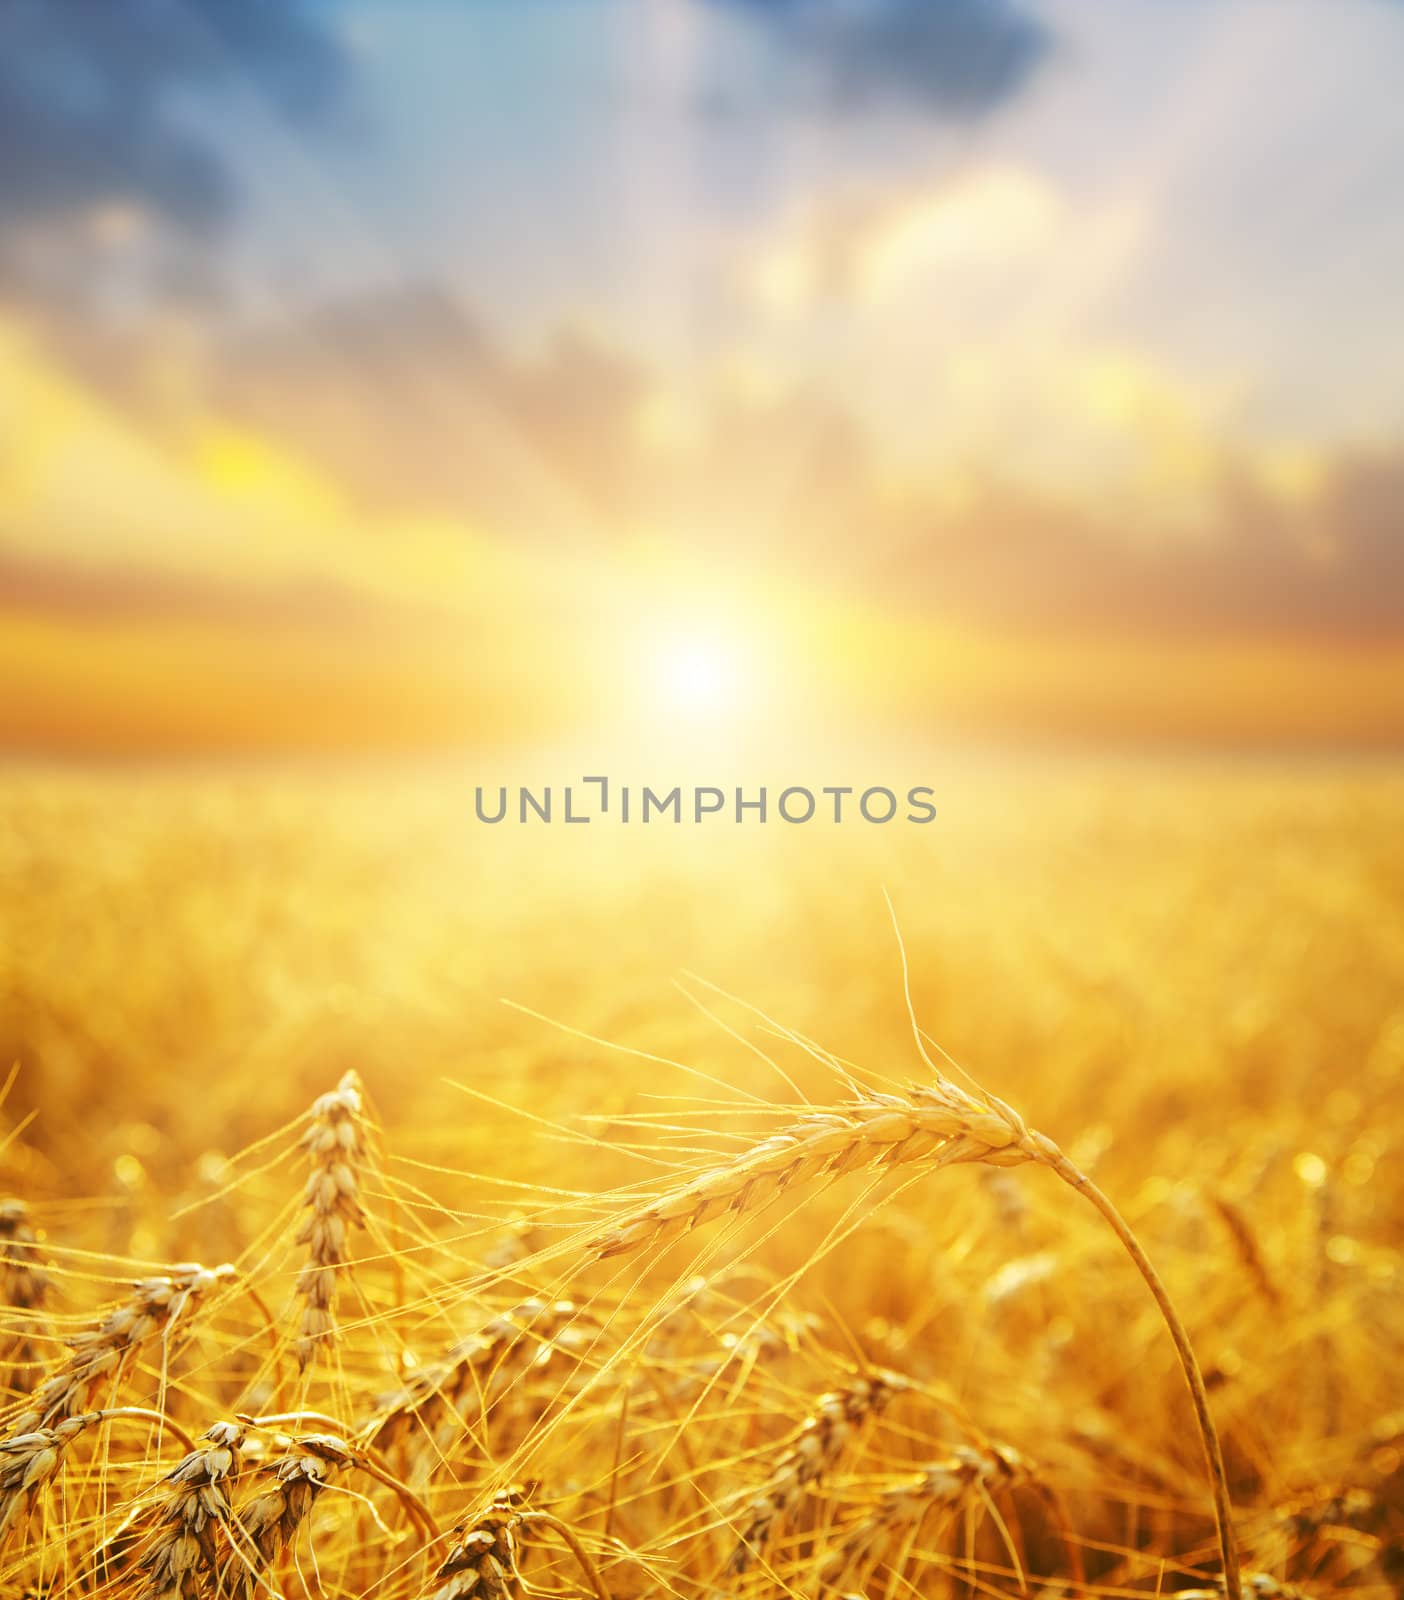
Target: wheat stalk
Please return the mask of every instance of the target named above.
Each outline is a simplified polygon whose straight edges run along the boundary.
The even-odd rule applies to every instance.
[[[1240,1591],[1240,1573],[1222,1451],[1209,1407],[1206,1386],[1188,1334],[1153,1264],[1112,1202],[1046,1135],[1030,1128],[1011,1106],[984,1091],[974,1096],[938,1073],[934,1083],[911,1084],[905,1094],[868,1094],[832,1111],[802,1116],[788,1128],[660,1196],[590,1244],[597,1257],[608,1258],[666,1244],[720,1216],[747,1212],[786,1192],[818,1179],[864,1169],[914,1166],[924,1171],[956,1164],[981,1163],[1007,1168],[1027,1161],[1048,1168],[1089,1200],[1117,1235],[1155,1299],[1174,1344],[1191,1396],[1211,1481],[1221,1557],[1230,1594]]]

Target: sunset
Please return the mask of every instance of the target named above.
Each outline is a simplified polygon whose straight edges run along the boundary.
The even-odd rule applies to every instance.
[[[561,677],[609,669],[610,606],[675,606],[645,575],[681,570],[831,657],[840,633],[867,665],[833,674],[866,712],[1006,734],[1036,721],[1079,734],[1362,746],[1404,734],[1404,615],[1396,517],[1401,488],[1404,227],[1390,187],[1404,153],[1396,100],[1404,20],[1392,5],[1123,4],[770,5],[739,0],[522,4],[167,5],[124,22],[84,4],[10,8],[0,312],[5,663],[44,693],[5,695],[3,729],[25,749],[469,746],[505,735],[487,700],[521,733],[568,730],[577,713]],[[503,632],[533,669],[501,707]],[[327,688],[364,698],[353,725],[327,726]],[[548,659],[565,626],[571,671]]]
[[[1398,0],[0,0],[0,1600],[1394,1600],[1404,1571],[1404,5]]]

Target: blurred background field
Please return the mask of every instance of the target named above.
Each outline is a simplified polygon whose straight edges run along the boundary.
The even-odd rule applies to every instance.
[[[643,1083],[636,1065],[503,1005],[506,1000],[609,1042],[684,1057],[729,1058],[759,1093],[781,1089],[672,986],[688,971],[850,1058],[893,1073],[915,1068],[901,1000],[898,949],[881,896],[888,889],[910,948],[919,1013],[945,1047],[1044,1124],[1126,1124],[1120,1140],[1199,1139],[1255,1110],[1330,1142],[1363,1122],[1394,1123],[1403,1041],[1404,778],[1391,762],[1169,760],[1086,756],[931,758],[939,817],[931,825],[633,824],[599,819],[588,828],[478,821],[473,778],[459,763],[98,769],[13,765],[4,776],[3,882],[5,911],[0,1057],[18,1066],[7,1115],[40,1114],[28,1141],[81,1173],[167,1188],[280,1123],[351,1066],[401,1135],[474,1151],[476,1118],[442,1086],[446,1077],[493,1084],[506,1100],[587,1096],[596,1111]]]
[[[1404,863],[1398,829],[1404,781],[1390,764],[1234,764],[1068,758],[947,761],[931,826],[484,826],[474,817],[471,780],[457,767],[125,771],[11,768],[5,780],[3,1058],[19,1067],[6,1115],[39,1114],[25,1141],[46,1156],[32,1180],[55,1202],[76,1187],[158,1205],[298,1110],[349,1066],[359,1071],[396,1137],[470,1168],[497,1150],[502,1131],[444,1085],[447,1078],[490,1087],[510,1104],[632,1105],[657,1072],[501,1004],[505,999],[607,1042],[735,1071],[754,1091],[783,1099],[783,1087],[673,987],[689,971],[844,1056],[896,1075],[918,1069],[906,1030],[897,947],[881,896],[891,893],[911,955],[917,1009],[940,1043],[1043,1126],[1068,1131],[1092,1122],[1111,1139],[1107,1159],[1171,1182],[1203,1142],[1227,1162],[1233,1141],[1295,1140],[1340,1169],[1367,1127],[1394,1141],[1404,1043]],[[1350,1167],[1378,1206],[1376,1245],[1401,1216],[1390,1160]]]

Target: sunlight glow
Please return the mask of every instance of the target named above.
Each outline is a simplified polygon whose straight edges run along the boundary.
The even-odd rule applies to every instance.
[[[718,717],[736,704],[740,676],[735,656],[721,641],[692,637],[669,640],[661,649],[656,672],[658,690],[667,710],[695,717]]]

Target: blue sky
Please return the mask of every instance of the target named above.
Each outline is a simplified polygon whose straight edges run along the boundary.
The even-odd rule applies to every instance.
[[[346,55],[347,103],[340,116],[306,127],[257,96],[203,115],[242,196],[234,246],[247,297],[266,307],[424,277],[448,285],[503,336],[530,343],[567,321],[586,320],[672,361],[711,353],[719,337],[756,342],[791,364],[821,367],[834,339],[846,364],[841,308],[826,306],[779,330],[735,295],[737,265],[795,218],[857,195],[929,191],[989,167],[1029,174],[1055,192],[1070,220],[1045,262],[975,313],[992,322],[1049,319],[1059,331],[1131,345],[1209,382],[1225,377],[1239,388],[1245,425],[1287,433],[1362,432],[1399,424],[1404,319],[1394,314],[1394,286],[1404,274],[1404,107],[1396,90],[1404,64],[1404,8],[1379,0],[1101,0],[1024,9],[1038,46],[984,106],[947,105],[887,84],[853,107],[827,93],[788,36],[810,7],[630,0],[534,0],[516,4],[358,3],[321,10]],[[1100,250],[1077,249],[1099,225],[1111,234]]]

